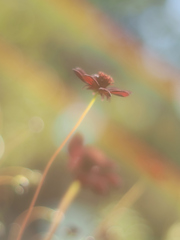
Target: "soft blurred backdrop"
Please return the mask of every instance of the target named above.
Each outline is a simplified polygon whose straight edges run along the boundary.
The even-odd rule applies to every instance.
[[[82,88],[84,84],[72,73],[72,68],[81,66],[89,75],[102,71],[113,77],[116,87],[133,92],[129,98],[112,97],[111,101],[101,101],[100,96],[78,130],[84,135],[85,143],[98,147],[106,153],[118,166],[122,180],[122,188],[108,196],[99,196],[87,190],[83,190],[67,214],[65,221],[58,231],[54,239],[87,240],[94,240],[94,231],[109,209],[138,181],[145,185],[142,192],[119,217],[114,225],[108,229],[113,232],[113,236],[102,239],[143,240],[180,240],[180,221],[179,217],[180,197],[180,146],[180,40],[180,4],[179,0],[111,0],[1,0],[0,5],[0,163],[0,239],[6,239],[14,221],[29,205],[39,178],[47,162],[50,157],[72,128],[87,105],[92,98],[92,93]],[[58,156],[49,173],[37,202],[37,206],[55,207],[72,180],[71,175],[67,172],[66,165],[68,156],[67,145]],[[31,224],[26,231],[26,239],[40,239],[37,233],[46,231],[49,225],[49,221],[39,220]],[[71,228],[76,229],[72,234]],[[94,222],[91,226],[88,221]]]

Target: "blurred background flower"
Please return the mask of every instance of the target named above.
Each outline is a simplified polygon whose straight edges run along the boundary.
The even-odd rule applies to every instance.
[[[42,171],[48,160],[56,148],[66,136],[92,97],[92,93],[88,91],[82,91],[82,85],[72,71],[72,68],[81,67],[91,74],[101,71],[113,77],[117,88],[130,90],[133,94],[127,98],[112,98],[110,102],[102,101],[99,97],[79,130],[85,137],[85,142],[98,146],[120,166],[123,183],[122,190],[105,198],[96,195],[86,190],[81,193],[80,198],[84,203],[82,212],[85,205],[92,203],[99,206],[99,212],[102,207],[118,200],[140,178],[146,187],[139,199],[134,204],[134,212],[128,212],[130,218],[136,214],[142,216],[143,222],[138,219],[142,217],[133,218],[133,223],[137,221],[138,231],[146,223],[148,227],[145,235],[141,234],[141,239],[148,239],[161,240],[173,240],[174,233],[179,231],[179,209],[180,151],[179,147],[180,137],[180,64],[180,48],[179,37],[180,7],[179,0],[136,0],[132,1],[128,0],[29,0],[25,2],[21,0],[0,0],[0,140],[0,167],[7,170],[5,176],[13,176],[9,167],[17,166],[29,169]],[[1,238],[7,239],[10,225],[20,213],[24,211],[29,205],[34,189],[28,185],[31,181],[23,172],[16,172],[16,184],[21,180],[25,185],[18,187],[22,194],[17,194],[8,184],[0,184],[0,234]],[[72,179],[66,168],[66,163],[68,156],[66,147],[63,152],[58,156],[47,178],[36,205],[52,207],[56,206]],[[38,233],[38,224],[32,224],[26,234],[29,238]],[[129,219],[122,224],[127,224],[121,237],[126,240]],[[1,177],[5,174],[0,171]],[[88,231],[89,236],[94,236]]]

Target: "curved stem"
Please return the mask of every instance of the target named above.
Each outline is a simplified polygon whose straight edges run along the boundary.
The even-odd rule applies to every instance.
[[[62,200],[60,201],[57,212],[52,223],[48,232],[47,235],[44,240],[51,240],[51,239],[57,228],[59,224],[62,220],[64,216],[64,214],[68,207],[74,199],[79,192],[81,188],[81,185],[79,181],[74,181],[70,186],[69,188],[65,194]]]
[[[67,142],[78,127],[88,112],[91,108],[95,101],[97,96],[97,94],[96,94],[91,101],[83,113],[74,127],[70,132],[68,135],[59,147],[52,156],[46,166],[39,184],[36,190],[30,205],[26,216],[24,220],[18,235],[17,240],[21,240],[22,236],[29,218],[38,196],[44,181],[49,170],[56,157],[62,149]]]
[[[54,215],[55,213],[55,211],[50,208],[47,207],[37,206],[33,208],[30,218],[28,220],[27,225],[31,224],[34,221],[38,219],[43,219],[49,221],[50,221],[51,217],[51,215]],[[22,225],[24,218],[27,212],[27,210],[26,210],[20,214],[15,220],[10,229],[9,233],[8,240],[14,240],[14,239],[17,234],[19,227],[20,226]]]

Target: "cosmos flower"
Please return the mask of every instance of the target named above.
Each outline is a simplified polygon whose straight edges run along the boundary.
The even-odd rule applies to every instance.
[[[91,90],[96,93],[99,93],[103,99],[105,95],[107,99],[111,99],[109,98],[113,95],[111,94],[123,97],[125,97],[129,96],[130,92],[128,91],[124,91],[114,87],[108,88],[107,88],[108,86],[113,84],[114,82],[114,80],[109,76],[102,72],[98,72],[98,74],[89,75],[84,72],[81,68],[75,68],[73,70],[77,76],[78,77],[85,83],[86,83],[85,87],[90,90]]]
[[[83,186],[88,187],[97,192],[102,193],[107,193],[113,186],[115,187],[119,186],[120,182],[120,178],[118,174],[117,174],[115,170],[116,168],[113,162],[106,157],[103,152],[96,148],[91,146],[83,146],[83,138],[80,134],[76,134],[72,139],[69,144],[68,151],[69,149],[69,162],[68,169],[73,173],[74,177],[80,181]]]

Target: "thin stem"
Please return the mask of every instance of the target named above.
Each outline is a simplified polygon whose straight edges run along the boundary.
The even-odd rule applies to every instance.
[[[33,208],[30,218],[28,219],[27,226],[33,222],[34,221],[39,219],[43,219],[47,221],[49,221],[51,220],[51,216],[56,212],[50,208],[47,207],[37,206]],[[10,229],[9,233],[8,240],[14,240],[15,236],[17,236],[18,231],[19,227],[23,222],[25,216],[27,212],[27,210],[26,210],[20,214],[15,220]]]
[[[30,205],[26,216],[24,220],[18,235],[17,240],[21,240],[22,236],[29,218],[38,196],[44,181],[49,170],[56,157],[62,149],[67,142],[78,127],[88,112],[90,110],[96,99],[97,95],[95,95],[83,113],[74,127],[70,132],[68,135],[59,147],[52,156],[46,166],[41,179],[37,188],[34,195]]]
[[[53,236],[59,224],[62,220],[64,216],[64,214],[68,207],[77,195],[79,192],[81,188],[81,185],[79,181],[74,181],[70,186],[69,188],[62,199],[59,204],[58,209],[53,221],[47,234],[47,235],[44,240],[50,240]]]

